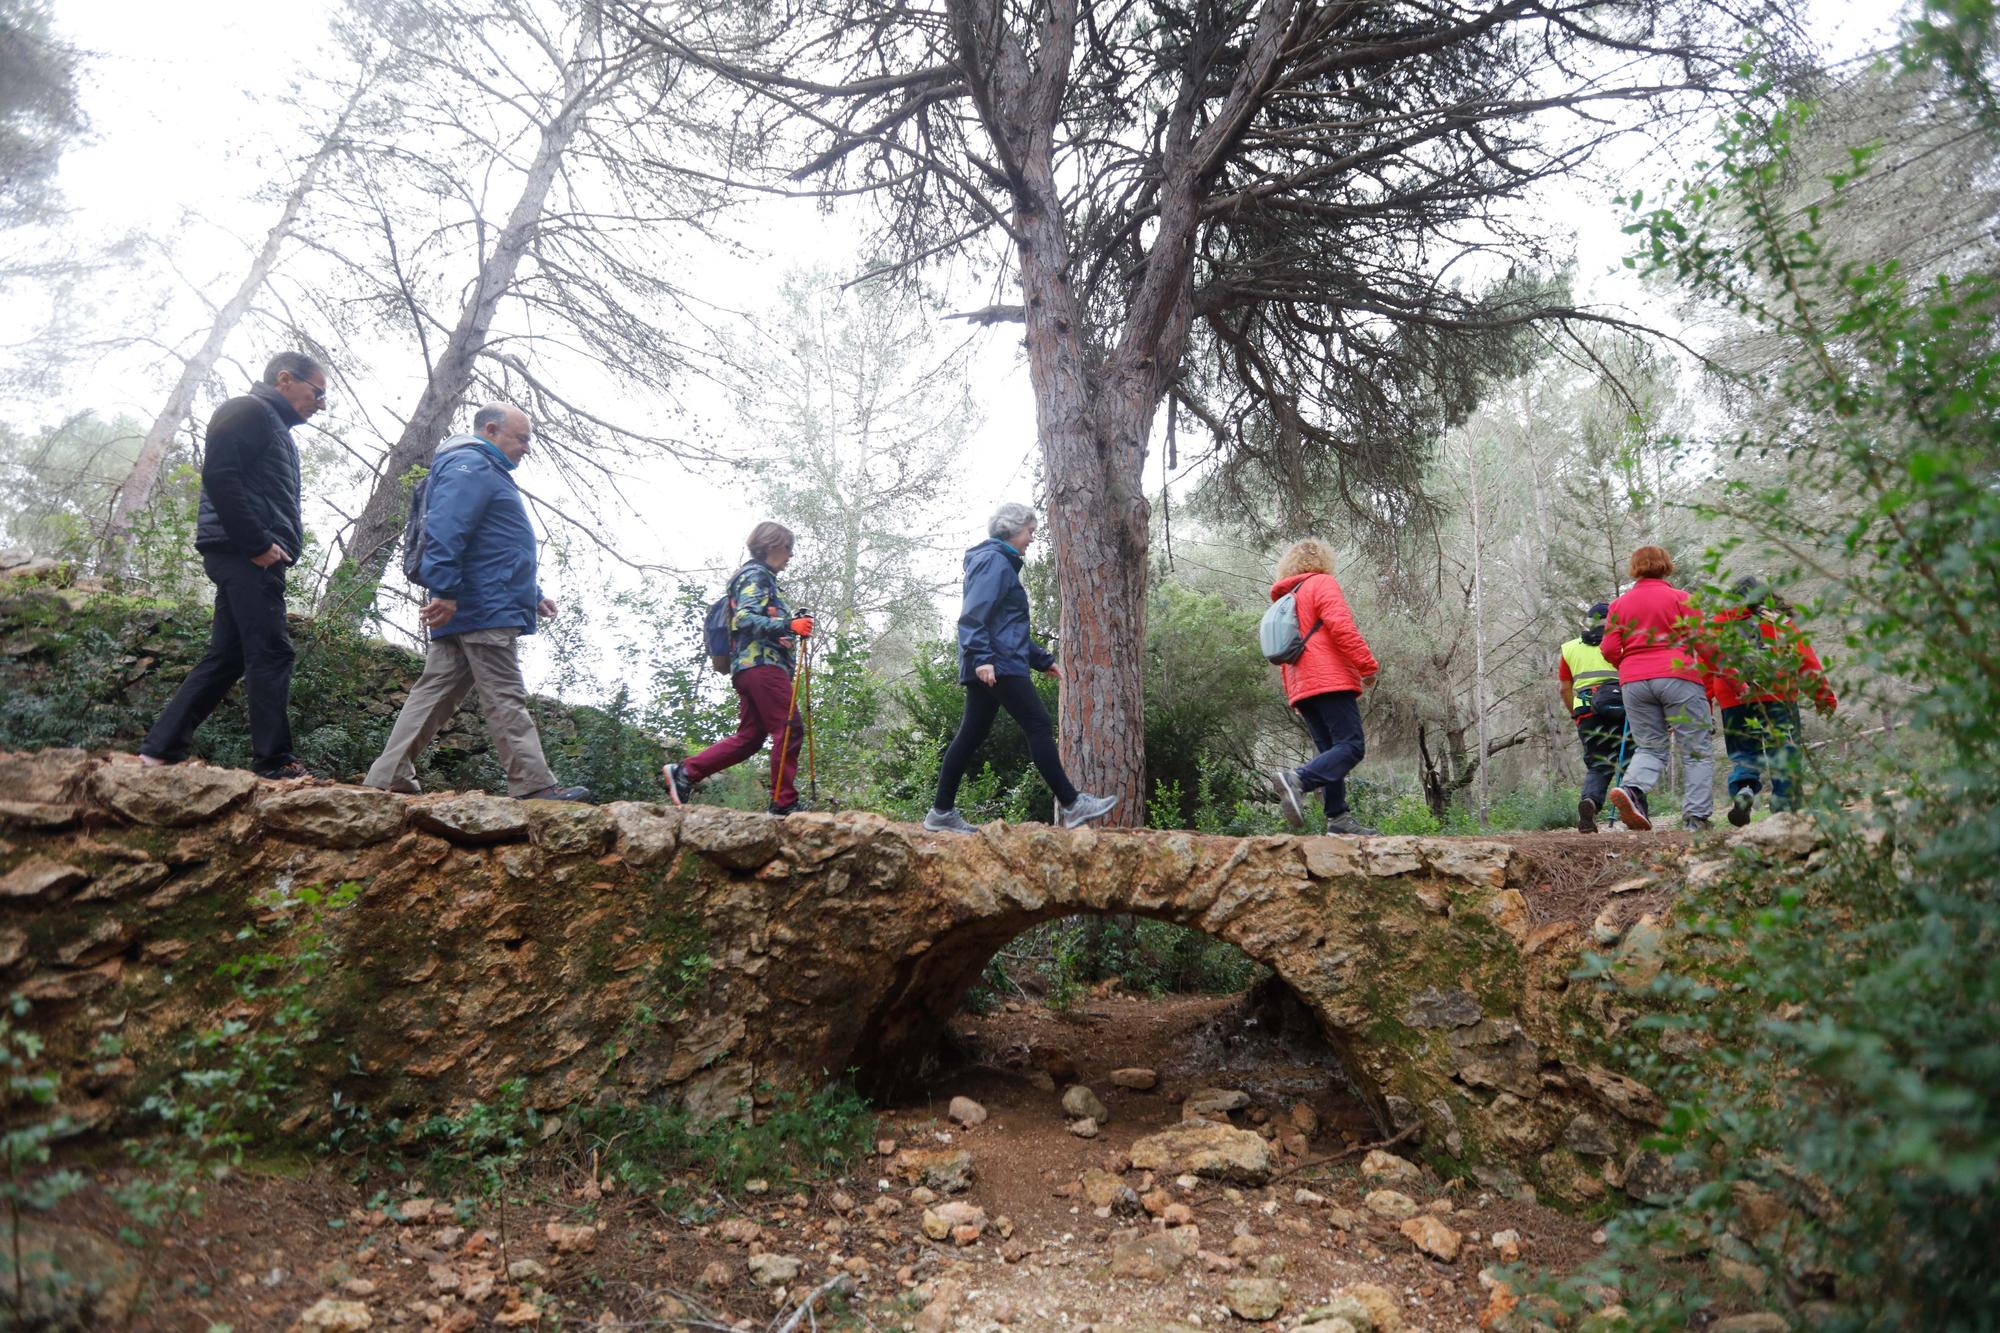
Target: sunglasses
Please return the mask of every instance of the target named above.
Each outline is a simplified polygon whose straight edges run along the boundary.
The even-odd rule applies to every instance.
[[[301,385],[312,391],[316,404],[324,404],[327,397],[326,388],[313,385],[302,378],[292,377],[294,383]]]

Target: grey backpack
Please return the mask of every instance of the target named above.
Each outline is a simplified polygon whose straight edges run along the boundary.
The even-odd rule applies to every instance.
[[[1261,619],[1259,626],[1259,647],[1265,658],[1273,664],[1286,665],[1296,663],[1302,655],[1310,638],[1321,628],[1322,622],[1316,621],[1310,630],[1300,631],[1295,599],[1296,587],[1272,603]]]

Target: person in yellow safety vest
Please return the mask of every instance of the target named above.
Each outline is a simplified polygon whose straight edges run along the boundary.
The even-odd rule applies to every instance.
[[[1617,669],[1608,662],[1598,647],[1603,637],[1609,604],[1601,601],[1589,609],[1589,625],[1579,637],[1561,644],[1558,676],[1562,700],[1576,724],[1584,753],[1586,774],[1578,807],[1577,829],[1583,833],[1596,833],[1596,813],[1601,809],[1618,764],[1624,727],[1624,710]]]

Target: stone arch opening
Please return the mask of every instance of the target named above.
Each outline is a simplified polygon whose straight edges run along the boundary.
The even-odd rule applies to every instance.
[[[855,1081],[862,1092],[883,1102],[905,1102],[933,1091],[937,1078],[964,1061],[953,1043],[953,1022],[990,962],[1013,941],[1038,926],[1069,919],[1136,918],[1168,923],[1234,948],[1258,968],[1258,977],[1230,1002],[1230,1022],[1283,1042],[1322,1070],[1326,1091],[1359,1107],[1375,1130],[1388,1126],[1388,1108],[1358,1073],[1344,1034],[1310,1001],[1302,979],[1294,981],[1297,960],[1311,953],[1258,947],[1257,939],[1233,938],[1228,926],[1214,931],[1169,910],[1097,911],[1066,904],[1035,911],[1006,911],[957,924],[918,950],[897,959],[878,992],[881,998],[861,1026],[862,1037],[854,1052]],[[1092,1051],[1084,1070],[1101,1074],[1119,1063],[1112,1051]]]

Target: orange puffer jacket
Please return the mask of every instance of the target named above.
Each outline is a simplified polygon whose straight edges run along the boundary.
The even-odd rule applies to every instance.
[[[1295,604],[1302,636],[1312,630],[1316,622],[1321,627],[1308,640],[1298,662],[1280,667],[1288,703],[1330,692],[1361,690],[1364,681],[1376,674],[1380,666],[1356,626],[1337,580],[1331,574],[1307,573],[1274,582],[1269,593],[1273,601],[1295,590]]]

